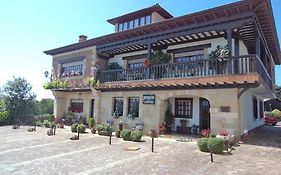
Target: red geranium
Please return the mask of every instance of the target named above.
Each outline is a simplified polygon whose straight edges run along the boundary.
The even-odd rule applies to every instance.
[[[204,137],[209,137],[210,133],[210,129],[204,129],[201,131],[201,135]]]
[[[147,58],[145,58],[144,61],[144,67],[146,68],[150,66],[150,64],[151,64],[149,59]]]
[[[224,136],[228,136],[229,134],[227,131],[223,130],[221,131],[220,131],[219,135]]]

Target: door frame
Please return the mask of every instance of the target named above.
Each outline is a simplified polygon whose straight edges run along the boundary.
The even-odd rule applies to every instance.
[[[205,129],[210,129],[210,121],[211,123],[210,119],[211,121],[210,116],[210,104],[209,100],[200,97],[199,100],[199,128],[200,130],[204,129],[202,128],[203,124],[203,117],[204,119],[203,112],[203,107],[202,103],[206,101],[208,101],[209,105],[209,115],[207,116],[208,118],[208,128],[203,128]]]

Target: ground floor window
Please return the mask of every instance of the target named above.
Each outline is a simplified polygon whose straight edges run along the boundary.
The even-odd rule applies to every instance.
[[[175,101],[175,117],[180,118],[192,118],[193,99],[191,98],[176,98]]]
[[[82,113],[83,111],[83,101],[77,100],[72,100],[69,108],[69,112],[78,113]]]
[[[257,106],[258,100],[257,102],[257,97],[253,96],[253,101],[252,99],[253,103],[253,118],[256,119],[258,118],[258,104]]]
[[[129,97],[128,100],[128,114],[132,115],[134,118],[139,117],[139,98],[137,97]]]
[[[123,98],[121,97],[115,97],[114,100],[113,112],[114,116],[122,116],[123,114]]]
[[[264,105],[263,107],[264,103],[263,100],[260,99],[259,102],[260,116],[260,118],[263,118],[264,114]]]

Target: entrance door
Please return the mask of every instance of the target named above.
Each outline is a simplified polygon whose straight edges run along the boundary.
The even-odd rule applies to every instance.
[[[205,129],[209,129],[210,127],[210,104],[208,100],[204,98],[200,98],[200,102],[199,106],[200,110],[200,130]]]
[[[91,102],[90,117],[94,117],[94,99],[92,99]]]

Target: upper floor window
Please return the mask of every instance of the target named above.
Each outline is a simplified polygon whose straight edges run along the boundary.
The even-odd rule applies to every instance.
[[[75,62],[73,63],[66,63],[62,64],[61,72],[61,76],[63,77],[74,76],[78,76],[83,74],[83,63],[81,62]]]
[[[142,18],[132,19],[132,20],[121,23],[118,24],[118,31],[121,31],[134,28],[140,26],[147,24],[150,24],[152,21],[151,15],[147,15],[149,16],[140,17]]]

